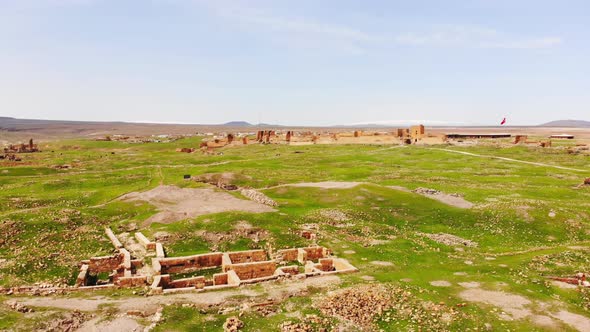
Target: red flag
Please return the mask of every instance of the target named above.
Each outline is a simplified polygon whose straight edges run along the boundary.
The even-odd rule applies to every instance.
[[[500,124],[503,125],[506,123],[506,118],[504,117]]]

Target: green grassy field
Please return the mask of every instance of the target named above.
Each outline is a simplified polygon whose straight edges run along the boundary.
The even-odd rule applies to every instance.
[[[485,323],[500,331],[563,330],[576,329],[557,320],[554,326],[536,325],[533,318],[505,320],[494,305],[464,300],[459,294],[466,289],[457,283],[477,282],[485,289],[523,296],[535,303],[547,303],[547,308],[532,308],[533,312],[547,314],[563,309],[590,318],[590,295],[584,290],[558,288],[546,276],[590,272],[590,187],[579,186],[590,173],[589,156],[568,154],[565,150],[524,147],[371,146],[323,145],[304,146],[258,145],[224,148],[221,155],[175,153],[176,147],[197,147],[200,139],[192,138],[169,143],[133,144],[79,140],[52,142],[42,146],[43,152],[24,155],[22,165],[12,166],[0,163],[0,286],[8,287],[42,282],[72,284],[78,271],[78,262],[91,256],[110,254],[113,249],[103,231],[105,225],[119,233],[136,224],[149,238],[160,231],[171,235],[166,247],[168,255],[185,255],[209,252],[213,245],[196,232],[228,232],[241,220],[268,234],[263,240],[256,242],[249,238],[232,238],[215,244],[219,250],[243,250],[271,246],[278,248],[306,245],[310,243],[296,234],[304,224],[318,224],[319,244],[328,247],[360,269],[359,273],[341,276],[340,288],[376,283],[404,289],[409,295],[408,304],[420,309],[423,303],[444,303],[446,310],[453,310],[454,319],[446,324],[430,325],[397,309],[376,318],[375,325],[386,331],[431,329],[438,330],[485,330]],[[168,224],[144,225],[143,221],[157,211],[150,205],[117,201],[118,197],[128,192],[149,190],[162,184],[197,188],[205,185],[183,179],[183,174],[225,173],[237,173],[235,185],[259,189],[280,204],[277,212],[257,214],[234,212],[212,214]],[[306,296],[294,296],[277,305],[273,315],[263,316],[255,312],[245,312],[243,331],[273,331],[284,321],[301,321],[305,313],[328,319],[329,323],[311,324],[314,328],[337,325],[338,321],[323,314],[315,305],[325,291],[311,289]],[[171,305],[164,309],[162,323],[155,329],[162,331],[218,331],[229,314],[218,314],[216,310]],[[461,209],[409,192],[392,189],[387,186],[399,186],[411,189],[422,187],[460,194],[476,206],[471,209]],[[39,317],[14,312],[0,304],[0,329],[30,329]],[[435,242],[417,233],[449,233],[477,243],[477,247],[456,248]],[[279,186],[285,184],[320,181],[352,181],[365,183],[350,189],[327,189]],[[583,172],[452,153],[441,148],[587,170]],[[350,218],[344,227],[324,218],[318,212],[337,209]],[[448,281],[450,287],[437,287],[429,283],[438,280]],[[73,165],[70,170],[56,170],[53,165]],[[118,296],[133,298],[132,292]],[[392,265],[375,265],[375,261]]]

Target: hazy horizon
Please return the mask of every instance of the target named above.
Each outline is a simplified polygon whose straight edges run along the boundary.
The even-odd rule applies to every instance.
[[[0,3],[0,34],[4,46],[0,56],[0,116],[20,118],[83,121],[114,121],[152,123],[217,124],[233,121],[300,126],[423,123],[430,125],[495,126],[506,116],[508,126],[536,125],[555,120],[569,119],[588,120],[590,100],[586,90],[590,83],[589,47],[585,36],[590,27],[586,17],[590,4],[584,1],[520,1],[456,0],[443,2],[419,1],[410,3],[399,1],[301,1],[295,2],[200,0],[113,1],[107,0],[8,0]]]

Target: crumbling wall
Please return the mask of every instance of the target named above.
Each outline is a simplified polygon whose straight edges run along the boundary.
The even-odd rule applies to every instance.
[[[205,277],[201,276],[187,278],[175,280],[170,280],[168,283],[167,288],[181,288],[194,287],[200,289],[204,288],[206,283]]]
[[[213,277],[213,284],[216,285],[227,285],[228,283],[228,274],[226,273],[220,273],[218,274],[214,274]]]
[[[250,250],[252,251],[229,252],[228,255],[231,261],[231,264],[236,264],[252,262],[266,261],[268,258],[266,252],[263,250]]]
[[[122,277],[116,278],[114,282],[116,286],[123,287],[138,287],[145,286],[147,283],[147,276],[133,276],[129,277]]]
[[[182,257],[171,257],[158,259],[159,264],[161,269],[161,273],[182,273],[207,268],[218,267],[222,265],[222,253],[213,253],[211,254],[206,254]]]
[[[226,267],[227,271],[234,271],[240,280],[245,280],[261,278],[273,276],[277,268],[276,263],[271,261],[265,261],[261,262],[257,262],[238,264],[234,264]]]
[[[300,267],[295,265],[293,266],[287,266],[278,268],[283,272],[283,273],[291,275],[296,275],[300,273],[299,268]]]
[[[111,272],[114,270],[116,270],[123,264],[125,256],[123,253],[121,253],[111,256],[93,257],[89,259],[88,266],[88,272],[94,274],[106,272]]]
[[[295,248],[291,249],[287,249],[279,250],[277,252],[277,259],[283,261],[288,261],[286,262],[293,261],[297,261],[298,259],[299,249]]]
[[[317,260],[321,258],[325,258],[328,254],[328,250],[326,248],[322,247],[307,247],[305,248],[301,248],[305,253],[305,260],[309,260],[313,261]]]

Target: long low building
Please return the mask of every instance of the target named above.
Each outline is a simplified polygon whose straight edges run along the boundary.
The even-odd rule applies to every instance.
[[[556,139],[574,139],[574,135],[566,134],[557,134],[549,136],[549,138]]]
[[[504,138],[508,138],[512,137],[512,135],[508,133],[454,133],[448,133],[450,134],[445,134],[446,139],[483,139],[487,138],[489,139]]]

